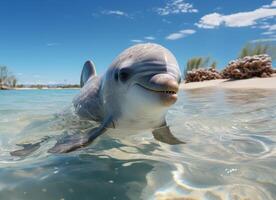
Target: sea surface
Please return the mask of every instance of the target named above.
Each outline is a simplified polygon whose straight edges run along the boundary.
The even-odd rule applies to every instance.
[[[109,130],[89,146],[71,153],[54,155],[46,152],[55,144],[57,139],[65,134],[83,132],[89,128],[93,123],[78,120],[74,114],[71,103],[78,90],[44,90],[0,91],[0,200],[85,200],[98,199],[102,200],[141,199],[171,199],[181,197],[186,200],[190,199],[217,200],[221,199],[232,200],[276,200],[276,90],[245,90],[199,89],[188,91],[181,91],[177,102],[169,111],[167,115],[167,121],[174,135],[187,143],[173,146],[155,141],[149,131]],[[38,150],[26,157],[11,156],[10,152],[21,148],[18,144],[34,143],[48,137]]]

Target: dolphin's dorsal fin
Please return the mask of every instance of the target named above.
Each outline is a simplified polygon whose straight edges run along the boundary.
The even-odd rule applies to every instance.
[[[80,82],[80,86],[83,87],[84,85],[90,77],[95,76],[96,76],[96,71],[94,63],[92,61],[88,60],[89,61],[86,61],[84,65],[82,70]]]

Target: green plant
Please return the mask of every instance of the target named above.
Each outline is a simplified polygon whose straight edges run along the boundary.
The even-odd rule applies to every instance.
[[[239,58],[242,58],[247,56],[251,56],[263,54],[268,54],[274,60],[276,57],[276,46],[271,43],[247,43],[242,49],[239,55]]]
[[[216,61],[212,61],[211,63],[211,58],[209,57],[196,57],[189,59],[186,65],[186,67],[184,71],[184,76],[186,77],[187,72],[190,71],[201,68],[215,68],[217,67],[217,63]]]

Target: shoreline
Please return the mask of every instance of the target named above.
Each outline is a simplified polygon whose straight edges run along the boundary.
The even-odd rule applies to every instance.
[[[194,82],[186,83],[182,82],[180,85],[180,89],[185,90],[201,89],[206,88],[213,88],[234,89],[275,89],[276,91],[276,74],[273,74],[272,77],[264,78],[260,78],[258,77],[254,78],[237,80],[221,79],[211,80],[199,82]],[[23,87],[21,88],[8,88],[0,89],[0,91],[3,90],[56,90],[79,90],[80,88],[75,87],[63,88],[57,87],[59,88],[44,87],[40,88],[34,87]]]
[[[273,76],[268,78],[254,78],[237,80],[221,79],[211,80],[199,82],[182,83],[181,82],[180,89],[187,90],[197,89],[208,88],[213,88],[234,89],[275,89],[276,91],[276,74],[273,74]]]
[[[0,91],[11,90],[76,90],[81,88],[74,88],[76,87],[68,88],[34,88],[25,87],[21,88],[10,88],[0,89]]]

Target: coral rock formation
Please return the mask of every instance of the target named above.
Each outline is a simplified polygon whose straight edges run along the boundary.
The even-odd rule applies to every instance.
[[[191,82],[196,82],[208,80],[221,79],[222,77],[218,71],[216,69],[212,68],[208,69],[204,69],[200,68],[201,69],[191,70],[193,71],[188,71],[186,76],[185,79],[186,83]]]
[[[272,68],[272,61],[271,57],[265,54],[261,55],[249,56],[231,61],[230,61],[228,65],[221,73],[222,78],[229,79],[242,79],[256,77],[260,77],[264,78],[269,77],[275,72]]]

